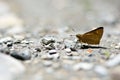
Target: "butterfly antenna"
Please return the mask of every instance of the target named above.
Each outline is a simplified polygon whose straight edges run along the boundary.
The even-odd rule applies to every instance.
[[[69,35],[72,37],[73,36],[77,36],[75,35]]]
[[[77,31],[73,28],[70,28],[70,29],[72,33],[76,32]],[[77,36],[75,35],[69,35],[72,36]]]

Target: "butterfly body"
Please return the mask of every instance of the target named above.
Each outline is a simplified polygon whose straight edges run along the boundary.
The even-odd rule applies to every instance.
[[[83,34],[77,34],[76,37],[77,37],[79,42],[84,43],[96,45],[100,43],[100,39],[102,38],[103,32],[103,27],[99,27],[99,28],[93,30],[85,33]]]

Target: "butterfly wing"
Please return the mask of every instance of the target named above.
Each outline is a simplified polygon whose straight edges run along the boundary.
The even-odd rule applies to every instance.
[[[101,38],[103,34],[103,27],[100,27],[96,29],[88,32],[84,34],[83,34],[82,38],[82,42],[89,44],[99,44]]]

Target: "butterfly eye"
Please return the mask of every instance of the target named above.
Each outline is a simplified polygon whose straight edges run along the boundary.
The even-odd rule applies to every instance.
[[[82,36],[79,34],[77,34],[76,37],[79,38]]]

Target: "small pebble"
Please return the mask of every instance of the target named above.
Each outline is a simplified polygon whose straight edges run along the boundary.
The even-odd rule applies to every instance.
[[[115,47],[116,49],[120,49],[120,43],[118,43]]]
[[[49,43],[51,44],[45,45],[45,48],[49,50],[55,49],[55,47],[53,43]]]
[[[48,52],[50,55],[55,54],[58,52],[55,50],[49,50],[49,52]]]
[[[13,45],[13,42],[7,42],[7,46],[10,47]]]
[[[70,54],[71,50],[70,48],[66,48],[65,50],[68,54],[69,52]]]
[[[35,48],[35,49],[37,52],[41,52],[41,49],[39,48]]]
[[[59,59],[60,55],[58,53],[56,54],[51,54],[53,55],[47,54],[43,55],[40,57],[44,60],[48,60]]]
[[[6,43],[10,41],[12,41],[14,40],[10,37],[4,37],[6,38],[1,38],[0,41],[0,43]]]
[[[67,56],[73,56],[73,54],[71,53],[66,53]]]
[[[60,56],[57,52],[57,54],[49,55],[54,59],[59,59],[60,57]]]
[[[31,59],[31,54],[29,50],[24,50],[19,52],[17,51],[12,51],[10,54],[11,56],[17,59],[22,60],[27,60]]]
[[[21,42],[21,40],[16,40],[15,39],[14,44],[20,44]]]
[[[94,51],[92,49],[88,49],[87,52],[88,53],[90,54]]]
[[[26,44],[33,43],[33,41],[30,41],[24,40],[22,41],[21,42],[21,43]]]
[[[42,43],[46,45],[50,44],[51,43],[55,43],[55,39],[52,37],[46,37],[42,39]]]
[[[120,49],[120,46],[116,45],[115,48],[116,49]]]

